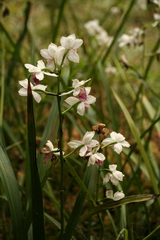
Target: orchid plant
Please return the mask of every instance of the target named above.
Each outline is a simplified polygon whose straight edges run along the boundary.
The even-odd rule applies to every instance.
[[[61,37],[59,47],[54,43],[49,44],[48,48],[40,50],[40,53],[44,60],[37,60],[37,66],[27,63],[25,66],[31,75],[24,80],[19,81],[19,84],[23,87],[18,91],[20,96],[24,96],[30,99],[29,95],[33,97],[38,104],[42,98],[40,94],[49,95],[57,99],[59,118],[59,137],[57,147],[55,148],[51,140],[47,140],[43,148],[40,149],[40,153],[44,155],[43,163],[44,165],[50,162],[51,167],[45,174],[45,176],[42,182],[45,183],[52,169],[52,165],[56,164],[56,161],[60,161],[61,174],[60,189],[60,194],[61,210],[60,214],[61,218],[61,229],[60,231],[61,239],[69,239],[77,223],[77,219],[73,222],[74,216],[74,209],[73,211],[73,215],[65,227],[64,214],[64,208],[65,204],[64,199],[65,188],[64,175],[64,164],[66,163],[71,174],[88,194],[95,208],[97,204],[90,194],[86,186],[78,176],[74,169],[70,164],[68,160],[71,155],[78,151],[80,156],[86,164],[86,175],[93,166],[96,166],[102,181],[105,191],[105,199],[108,199],[109,203],[119,201],[125,197],[123,190],[119,190],[119,187],[125,176],[121,171],[117,170],[117,165],[113,163],[109,165],[106,155],[106,148],[110,148],[119,155],[123,150],[123,148],[129,148],[130,144],[126,141],[124,136],[120,133],[108,130],[103,122],[96,125],[92,126],[92,130],[85,133],[81,140],[72,140],[68,142],[68,146],[74,150],[66,154],[63,149],[64,142],[63,135],[63,119],[66,113],[72,109],[76,109],[77,115],[84,116],[87,108],[90,108],[90,105],[96,103],[96,97],[90,95],[91,87],[86,85],[91,82],[91,78],[85,80],[71,79],[73,84],[66,89],[61,89],[61,76],[63,69],[68,66],[70,62],[79,63],[80,59],[77,51],[84,41],[81,39],[77,39],[74,33],[66,37]],[[140,41],[136,40],[138,35],[140,39],[143,33],[136,29],[135,29],[132,36],[122,36],[119,40],[119,46],[122,47],[130,42],[131,45],[140,44]],[[109,44],[108,36],[100,26],[97,20],[95,20],[85,24],[86,29],[91,29],[89,25],[93,25],[91,35],[100,33],[106,36],[105,43],[101,44]],[[46,76],[52,77],[57,84],[57,92],[55,93],[46,91],[48,86],[40,84]],[[108,188],[109,183],[114,185],[113,189]],[[84,202],[84,194],[80,193],[80,197]],[[118,191],[114,193],[116,187]],[[79,203],[78,201],[75,205],[76,207]],[[67,109],[66,107],[68,103],[69,107]],[[79,210],[78,214],[80,214],[81,208]],[[98,41],[101,42],[97,35]],[[72,225],[72,232],[70,229]],[[73,96],[67,96],[71,94]]]
[[[160,102],[158,85],[160,54],[160,0],[102,1],[72,1],[37,1],[14,1],[2,1],[1,8],[1,30],[0,93],[0,229],[0,239],[21,240],[72,240],[85,239],[92,240],[115,239],[134,240],[159,239],[158,235],[160,228],[158,212],[160,205],[159,191],[160,181],[159,160]],[[70,31],[77,32],[69,35]]]
[[[68,146],[74,149],[73,151],[65,155],[63,149],[63,137],[61,133],[63,132],[62,116],[68,111],[76,105],[77,107],[77,114],[84,116],[85,112],[85,108],[89,108],[91,104],[96,103],[96,97],[90,95],[91,87],[85,85],[92,80],[91,79],[85,80],[72,79],[72,86],[71,86],[65,90],[61,91],[60,87],[61,75],[62,69],[68,65],[70,61],[77,63],[79,62],[79,57],[77,50],[82,44],[84,40],[76,38],[75,34],[72,34],[67,37],[62,37],[60,40],[60,47],[53,43],[49,44],[48,48],[40,50],[41,56],[45,59],[46,63],[42,60],[37,60],[37,66],[27,63],[25,66],[31,74],[28,79],[19,81],[19,83],[22,87],[19,91],[20,96],[28,96],[28,87],[30,86],[32,96],[38,104],[41,100],[41,93],[52,95],[52,97],[57,97],[60,124],[59,131],[59,143],[57,148],[55,148],[50,140],[47,140],[46,144],[39,152],[44,155],[44,164],[49,161],[54,161],[58,158],[60,158],[61,166],[61,189],[64,189],[63,174],[64,176],[64,159],[66,159],[77,150],[79,149],[79,156],[87,160],[88,169],[92,165],[102,166],[106,158],[103,152],[105,148],[109,146],[113,148],[113,150],[119,154],[121,153],[123,147],[129,147],[130,145],[125,139],[121,133],[111,132],[110,139],[108,136],[109,130],[105,128],[105,124],[100,124],[93,126],[92,131],[87,131],[81,140],[73,140],[68,142]],[[103,184],[107,184],[109,180],[115,185],[118,185],[118,182],[123,180],[123,174],[119,171],[116,170],[117,165],[109,165],[109,169],[101,169],[107,173],[103,180]],[[47,93],[47,86],[38,83],[44,79],[45,75],[52,77],[57,81],[58,87],[57,93]],[[106,198],[109,198],[116,202],[125,196],[123,192],[120,192],[113,194],[112,190],[107,189],[106,192]],[[62,227],[61,236],[63,236],[64,220],[63,212],[64,204],[64,195],[61,191],[61,223]],[[74,95],[68,97],[63,101],[71,107],[63,111],[62,110],[61,98],[70,94]],[[93,138],[98,135],[98,140]],[[102,31],[100,27],[98,28]]]

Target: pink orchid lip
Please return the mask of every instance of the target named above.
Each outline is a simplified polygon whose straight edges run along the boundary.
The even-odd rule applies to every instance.
[[[99,160],[95,163],[98,165],[102,165],[103,163],[103,161]]]
[[[44,161],[42,162],[46,163],[47,161],[48,160],[52,158],[52,153],[46,153],[44,159]]]
[[[90,105],[86,103],[85,102],[85,107],[88,108],[90,108]]]
[[[85,101],[87,98],[87,94],[85,88],[82,87],[80,92],[78,96],[78,99],[82,101]]]
[[[88,147],[87,148],[87,152],[92,152],[92,148]]]
[[[33,80],[33,82],[37,85],[38,85],[40,81],[39,82],[39,78],[38,80],[34,74],[32,78]]]

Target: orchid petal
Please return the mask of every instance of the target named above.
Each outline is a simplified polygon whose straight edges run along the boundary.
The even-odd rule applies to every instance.
[[[118,153],[119,155],[122,151],[122,145],[119,143],[115,144],[113,147],[114,151]]]
[[[84,102],[80,102],[82,103],[78,104],[77,109],[77,113],[82,116],[84,115],[85,111],[85,106]]]
[[[19,83],[22,87],[27,88],[28,86],[28,79],[23,80],[19,81]]]
[[[80,100],[75,97],[68,97],[65,101],[67,104],[72,105],[73,105],[79,101]]]
[[[75,149],[76,148],[82,144],[83,144],[82,141],[76,140],[72,140],[74,141],[70,141],[68,144],[70,147]]]
[[[37,62],[37,66],[40,70],[41,69],[45,68],[45,64],[44,64],[43,60],[38,60]]]
[[[48,49],[43,49],[39,51],[41,52],[40,53],[43,58],[48,59],[52,59],[52,58],[48,52]]]
[[[125,197],[125,194],[121,191],[117,191],[114,195],[113,200],[116,201],[117,201]]]
[[[88,95],[87,100],[86,99],[85,103],[90,105],[91,104],[96,102],[96,98],[94,96]]]
[[[82,142],[85,144],[89,144],[93,137],[94,137],[95,133],[94,131],[87,131],[83,137]]]
[[[39,84],[35,86],[34,85],[33,90],[40,90],[45,91],[47,87],[47,86],[40,84]]]
[[[23,88],[21,88],[18,92],[20,96],[27,96],[27,89]]]
[[[77,63],[79,63],[79,55],[72,49],[70,50],[69,51],[67,56],[70,61]]]
[[[106,190],[106,197],[109,198],[113,199],[113,190],[109,189],[110,190]]]
[[[79,154],[81,157],[84,157],[87,151],[87,146],[84,146],[80,149]]]
[[[109,169],[112,171],[116,171],[117,165],[113,164],[111,165],[109,165]]]
[[[39,103],[41,101],[41,97],[39,93],[32,91],[32,94],[36,102]]]

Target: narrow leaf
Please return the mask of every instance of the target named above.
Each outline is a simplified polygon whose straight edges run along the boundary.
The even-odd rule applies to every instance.
[[[36,135],[34,118],[33,103],[32,91],[31,90],[30,82],[28,80],[28,99],[27,103],[28,121],[28,144],[29,158],[30,164],[29,162],[30,167],[31,179],[31,187],[32,215],[33,235],[33,239],[43,240],[45,239],[44,222],[43,206],[42,197],[42,192],[40,182],[37,165],[36,156]]]
[[[80,191],[75,204],[72,212],[65,230],[64,237],[65,240],[70,240],[78,223],[82,210],[86,195],[87,194],[83,191],[85,190],[80,190]],[[84,183],[86,186],[87,187],[89,186],[91,170],[92,166],[88,168],[87,167],[84,177]]]
[[[106,199],[102,204],[96,207],[92,208],[92,210],[85,214],[80,218],[80,221],[84,221],[84,220],[89,218],[91,216],[100,212],[108,210],[114,208],[119,207],[123,205],[135,202],[139,202],[148,201],[154,199],[155,199],[160,196],[159,194],[142,194],[138,195],[128,196],[122,199],[123,200],[115,201]]]
[[[8,158],[7,154],[4,149],[0,143],[0,178],[2,182],[5,192],[8,202],[10,209],[13,227],[14,235],[14,239],[18,240],[22,240],[26,239],[25,233],[24,230],[24,221],[23,217],[21,201],[18,186],[17,181],[10,162]]]
[[[123,112],[125,116],[131,130],[135,138],[141,154],[145,164],[148,171],[153,188],[156,194],[160,192],[159,191],[157,184],[156,178],[155,178],[153,170],[150,162],[148,157],[141,140],[139,132],[129,112],[122,101],[121,100],[117,94],[116,94],[113,89],[113,93]],[[158,199],[158,203],[160,204],[160,199]]]

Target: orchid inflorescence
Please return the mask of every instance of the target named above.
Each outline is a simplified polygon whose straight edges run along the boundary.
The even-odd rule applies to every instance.
[[[31,74],[28,79],[22,80],[18,82],[22,87],[19,91],[19,95],[24,96],[28,96],[28,83],[31,78],[33,83],[30,82],[30,86],[32,93],[33,97],[38,104],[41,100],[41,97],[39,93],[42,93],[60,97],[70,94],[74,95],[69,97],[64,100],[70,107],[61,114],[63,114],[70,110],[72,107],[77,106],[77,113],[82,116],[85,114],[85,108],[89,108],[91,103],[92,104],[96,102],[96,98],[90,94],[91,90],[91,87],[85,87],[83,86],[91,80],[91,79],[84,80],[80,81],[77,79],[72,79],[72,86],[67,89],[67,90],[56,93],[50,93],[46,91],[47,86],[40,84],[40,83],[44,78],[45,75],[50,76],[55,78],[59,78],[62,68],[68,65],[70,61],[77,63],[79,62],[79,56],[76,50],[82,45],[83,41],[82,39],[76,39],[75,34],[73,34],[66,37],[61,37],[60,41],[61,45],[60,47],[53,43],[50,43],[47,49],[40,50],[40,54],[46,60],[46,64],[43,60],[37,60],[37,66],[30,64],[25,64],[25,66]],[[74,152],[79,149],[79,156],[84,158],[87,162],[88,166],[97,164],[95,165],[102,166],[105,160],[105,156],[103,153],[103,149],[107,147],[111,147],[118,154],[122,153],[123,147],[129,147],[130,145],[122,134],[114,132],[115,131],[110,132],[106,127],[105,129],[105,124],[101,123],[92,127],[92,131],[87,131],[83,136],[82,140],[73,140],[68,143],[69,146],[75,150],[65,156],[65,153],[58,148],[55,148],[50,140],[47,141],[44,147],[40,151],[44,156],[44,164],[49,160],[55,161],[62,153],[64,159],[71,155]],[[110,181],[113,185],[118,186],[119,181],[123,181],[124,174],[116,169],[118,165],[110,164],[108,169],[100,169],[107,172],[103,179],[103,184],[106,184]],[[119,200],[124,197],[124,193],[122,191],[118,191],[114,195],[112,190],[106,190],[106,197],[115,200]],[[87,29],[88,24],[95,24],[95,31],[99,30],[103,33],[103,29],[99,26],[97,21],[93,22],[89,22],[86,26]],[[98,134],[98,140],[94,139],[95,134]],[[110,134],[110,137],[107,136]]]

